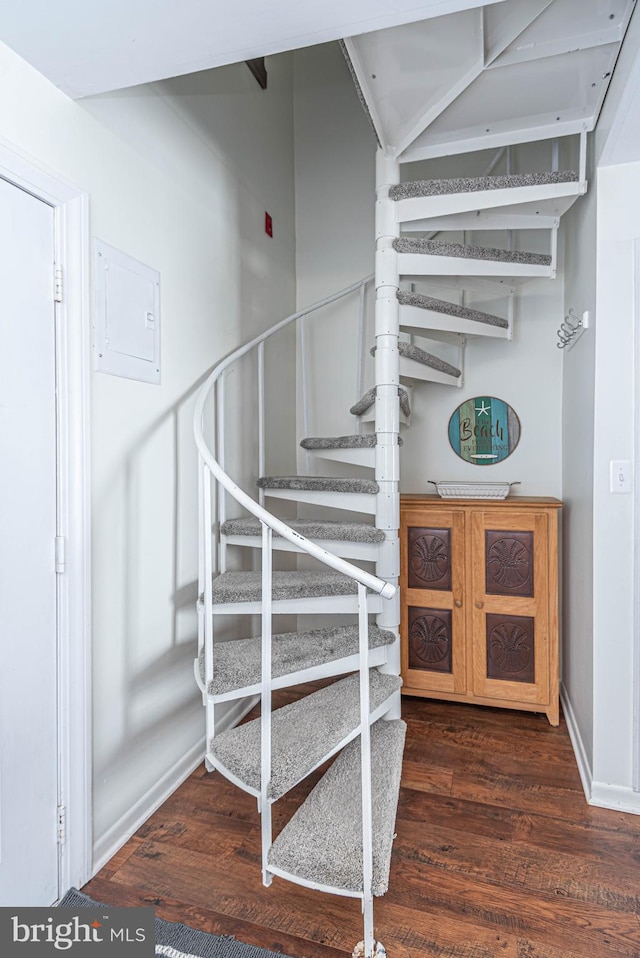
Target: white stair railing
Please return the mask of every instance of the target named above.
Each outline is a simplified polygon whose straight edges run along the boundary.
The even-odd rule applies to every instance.
[[[373,856],[372,851],[373,817],[371,766],[370,729],[369,721],[370,705],[368,662],[368,628],[366,590],[363,585],[358,584],[360,681],[361,773],[363,861],[363,903],[365,956],[373,955],[374,950],[373,915]]]
[[[270,794],[272,750],[271,729],[272,657],[272,538],[274,533],[285,538],[304,553],[357,582],[360,667],[360,729],[362,756],[363,902],[367,955],[372,954],[373,942],[371,756],[369,726],[369,658],[367,589],[390,600],[396,595],[397,587],[335,555],[300,534],[264,508],[262,495],[258,502],[240,488],[226,471],[224,459],[224,379],[226,371],[243,356],[257,349],[258,415],[258,472],[262,476],[265,466],[265,378],[264,343],[287,326],[359,290],[361,311],[366,287],[373,277],[367,277],[278,323],[232,353],[216,365],[197,396],[194,417],[194,431],[199,459],[199,599],[198,604],[199,654],[204,652],[204,681],[201,686],[206,707],[207,750],[215,734],[214,700],[208,692],[214,677],[213,594],[213,533],[219,538],[220,518],[226,514],[225,492],[261,522],[262,597],[261,601],[262,641],[261,720],[261,782],[259,799],[262,833],[262,867],[264,884],[269,885],[268,854],[272,841],[271,805]],[[213,406],[211,419],[215,438],[212,449],[205,436],[205,411]],[[226,558],[221,548],[218,564],[218,571],[226,570]],[[212,480],[220,486],[214,502]]]

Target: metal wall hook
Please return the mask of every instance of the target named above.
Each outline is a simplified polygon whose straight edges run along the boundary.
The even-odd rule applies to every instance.
[[[589,326],[589,311],[584,311],[580,319],[573,308],[570,308],[562,323],[557,331],[559,342],[556,344],[558,349],[571,348]]]

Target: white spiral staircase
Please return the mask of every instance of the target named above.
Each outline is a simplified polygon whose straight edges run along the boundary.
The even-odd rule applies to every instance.
[[[518,287],[532,278],[555,279],[560,216],[586,191],[586,137],[589,124],[573,118],[553,131],[576,140],[576,170],[560,171],[558,142],[550,139],[548,170],[513,174],[511,145],[543,138],[552,125],[540,124],[543,136],[524,135],[522,123],[493,137],[476,137],[475,149],[496,148],[489,165],[472,177],[401,182],[402,164],[473,148],[468,132],[443,144],[428,129],[455,99],[454,90],[440,92],[445,107],[436,112],[426,89],[420,124],[410,117],[391,141],[375,96],[395,116],[367,74],[376,78],[367,55],[385,60],[369,34],[363,47],[358,39],[346,42],[352,69],[377,133],[375,274],[274,326],[218,364],[199,394],[195,418],[200,484],[199,658],[195,670],[206,708],[207,765],[257,797],[262,823],[262,873],[267,886],[274,875],[318,890],[361,899],[364,913],[363,956],[385,953],[374,937],[373,897],[384,893],[388,885],[405,729],[400,717],[400,659],[398,623],[400,427],[410,422],[409,393],[425,381],[459,388],[464,384],[464,346],[468,337],[511,338]],[[364,423],[355,435],[302,438],[310,468],[305,476],[265,475],[265,343],[290,324],[322,322],[322,310],[342,298],[360,303],[353,316],[363,330],[364,289],[372,282],[375,292],[372,390],[351,411]],[[258,390],[258,499],[238,487],[225,470],[225,373],[250,353],[255,355]],[[335,755],[335,761],[274,841],[270,806]],[[514,13],[492,48],[492,64],[551,4],[520,1],[496,5]],[[258,695],[261,700],[261,718],[216,735],[214,709],[220,703]],[[261,616],[260,635],[230,642],[216,642],[216,620],[228,616]],[[344,625],[278,634],[273,627],[274,615],[346,616]],[[336,680],[290,705],[272,712],[272,691],[316,679]],[[273,571],[273,551],[303,553],[317,561],[315,570]],[[229,549],[252,549],[260,552],[260,572],[227,571]],[[264,506],[277,510],[280,499],[317,509],[315,517],[283,521]],[[332,461],[358,466],[359,478],[331,476]],[[545,252],[527,250],[526,239],[534,230],[549,237]],[[248,515],[227,519],[227,497],[234,499]],[[415,41],[414,24],[392,42]],[[375,575],[361,570],[353,561],[375,562]],[[488,298],[504,306],[489,313],[481,307]],[[483,73],[465,74],[467,86]],[[335,509],[348,520],[335,520]]]

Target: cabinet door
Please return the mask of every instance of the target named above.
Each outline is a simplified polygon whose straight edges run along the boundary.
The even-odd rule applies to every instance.
[[[515,702],[544,705],[550,701],[549,665],[549,609],[548,518],[546,514],[491,511],[474,511],[471,516],[470,580],[472,669],[470,679],[474,695],[497,699],[496,704]]]
[[[401,598],[402,674],[406,690],[462,693],[466,692],[466,669],[464,607],[464,512],[448,509],[403,510],[401,518]]]

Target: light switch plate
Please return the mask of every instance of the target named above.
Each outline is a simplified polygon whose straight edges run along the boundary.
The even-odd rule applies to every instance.
[[[633,479],[632,474],[632,468],[630,460],[610,460],[610,492],[616,494],[630,494],[632,490]]]

